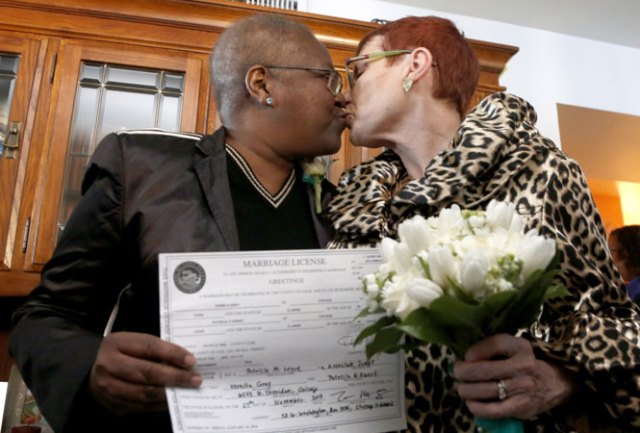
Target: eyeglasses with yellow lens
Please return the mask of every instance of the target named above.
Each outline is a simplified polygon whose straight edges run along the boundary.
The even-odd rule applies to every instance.
[[[412,53],[412,50],[406,50],[394,50],[382,51],[374,52],[357,56],[347,59],[345,69],[346,67],[347,78],[349,86],[352,88],[354,88],[357,77],[354,72],[353,65],[355,62],[364,61],[372,61],[382,59],[382,58],[395,56]]]

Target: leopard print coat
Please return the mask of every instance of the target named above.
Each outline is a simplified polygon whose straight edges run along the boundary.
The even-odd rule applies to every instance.
[[[587,422],[592,430],[597,422],[611,431],[640,431],[640,313],[626,297],[619,273],[612,264],[601,220],[580,167],[535,129],[536,113],[527,102],[513,95],[498,93],[486,98],[464,119],[449,149],[440,152],[427,167],[423,178],[411,180],[397,155],[390,151],[345,173],[340,180],[338,191],[328,209],[336,233],[331,248],[374,246],[383,236],[395,237],[398,223],[416,214],[429,216],[455,203],[467,209],[482,209],[493,199],[512,201],[525,220],[527,229],[536,228],[544,235],[555,239],[562,254],[562,273],[558,278],[571,292],[570,296],[546,302],[539,321],[520,334],[531,341],[538,357],[560,364],[573,371],[584,388],[579,394],[583,398],[569,406],[558,408],[525,422],[527,432],[575,432],[576,414],[585,413],[592,415]],[[406,400],[409,432],[473,432],[475,428],[472,416],[453,388],[454,380],[447,372],[452,353],[445,346],[427,345],[406,355]]]

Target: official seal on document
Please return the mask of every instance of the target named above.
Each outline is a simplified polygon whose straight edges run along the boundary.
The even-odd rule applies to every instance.
[[[202,266],[196,262],[186,261],[176,267],[173,277],[175,285],[178,289],[184,293],[191,294],[200,291],[204,286],[206,278],[205,272]]]

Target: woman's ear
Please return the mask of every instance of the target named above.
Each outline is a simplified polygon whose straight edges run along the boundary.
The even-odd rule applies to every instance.
[[[424,47],[420,47],[415,49],[414,49],[410,55],[410,65],[407,77],[414,81],[417,81],[427,74],[430,69],[435,66],[434,60],[430,51]]]
[[[254,65],[249,68],[245,76],[245,87],[251,98],[258,104],[266,106],[273,106],[273,99],[269,91],[269,76],[268,69],[262,65]]]

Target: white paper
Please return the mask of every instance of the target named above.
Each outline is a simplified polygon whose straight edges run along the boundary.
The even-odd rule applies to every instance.
[[[404,364],[399,354],[379,356],[367,362],[363,346],[353,347],[353,340],[367,323],[353,320],[366,303],[361,287],[361,276],[377,269],[382,260],[376,250],[300,250],[253,252],[160,254],[161,336],[190,350],[197,357],[197,369],[205,379],[199,390],[171,388],[167,391],[174,433],[215,432],[312,432],[329,431],[341,433],[386,432],[406,428],[404,404]]]

